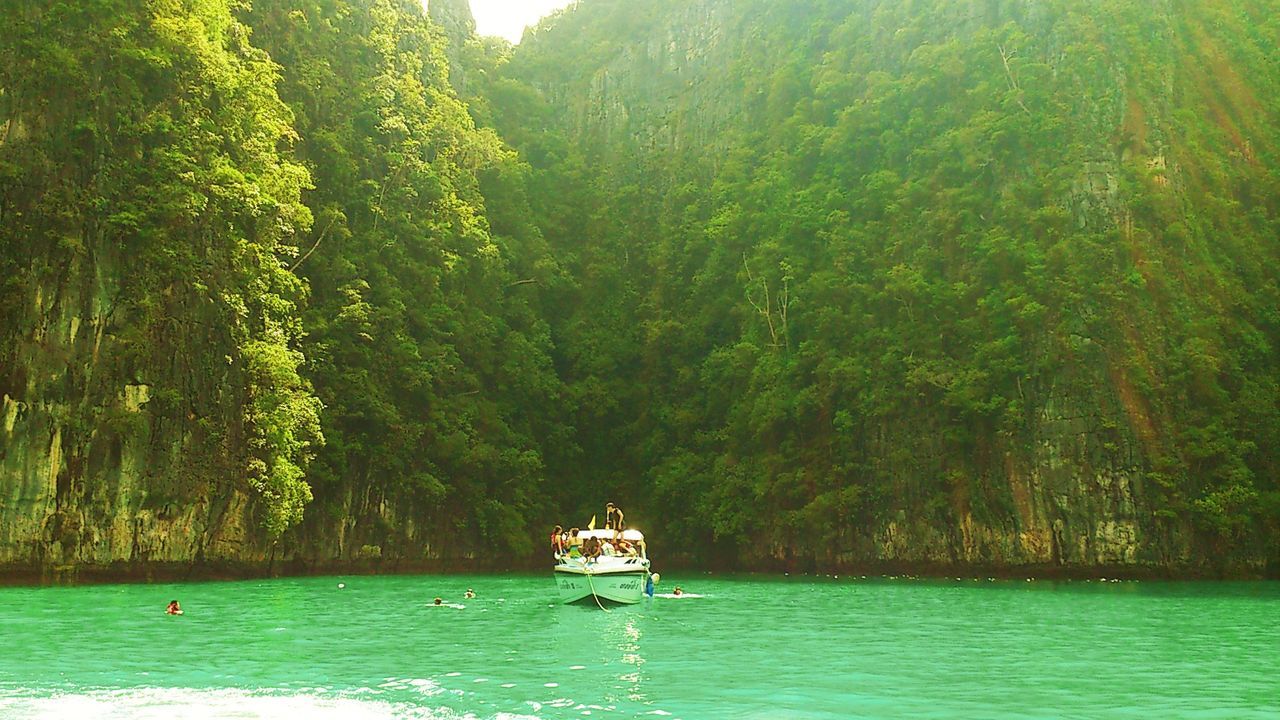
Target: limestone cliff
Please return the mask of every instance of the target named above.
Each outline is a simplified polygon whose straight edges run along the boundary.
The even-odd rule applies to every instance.
[[[0,429],[0,570],[38,576],[76,575],[80,567],[111,568],[122,575],[146,574],[149,566],[262,562],[271,550],[243,478],[243,457],[237,452],[240,402],[225,389],[235,386],[235,369],[225,362],[208,364],[205,354],[233,352],[217,330],[190,320],[161,334],[144,357],[132,358],[121,337],[131,332],[122,298],[128,286],[126,260],[102,245],[61,265],[16,305],[22,321],[8,326],[0,384],[3,388],[3,425]]]
[[[774,3],[702,2],[586,3],[536,29],[505,70],[534,94],[495,91],[511,110],[500,125],[556,183],[585,167],[596,217],[577,217],[548,202],[564,252],[640,265],[581,301],[595,306],[622,287],[635,294],[607,312],[634,312],[649,334],[635,340],[646,359],[675,349],[702,374],[671,394],[696,398],[725,357],[749,345],[772,349],[794,402],[739,378],[740,416],[656,393],[635,405],[664,460],[637,468],[677,506],[696,506],[722,527],[700,529],[748,562],[792,566],[871,563],[1087,572],[1100,567],[1183,572],[1262,572],[1276,557],[1275,462],[1256,449],[1275,442],[1275,387],[1251,379],[1275,365],[1277,334],[1258,289],[1275,281],[1236,264],[1253,250],[1274,257],[1275,203],[1256,195],[1256,187],[1275,187],[1275,175],[1255,160],[1262,146],[1276,153],[1277,105],[1263,100],[1271,81],[1240,69],[1272,53],[1245,36],[1256,14],[1246,2],[1209,10],[1182,3],[1097,3],[1084,10],[1049,0],[954,0],[920,5],[857,0]],[[1236,331],[1260,341],[1258,357],[1204,386],[1185,385],[1198,361],[1186,349],[1204,341],[1220,349]],[[534,99],[561,130],[563,149],[520,127]],[[733,438],[771,411],[790,419],[739,444]],[[1261,424],[1232,424],[1233,403],[1264,405]],[[641,369],[675,383],[682,370],[656,360]],[[1242,223],[1220,203],[1250,208],[1253,220]],[[1212,251],[1224,235],[1241,238],[1235,250]],[[722,313],[703,324],[691,320],[718,302]],[[709,298],[712,283],[737,290]],[[736,475],[742,489],[713,487]],[[1050,222],[1022,222],[1024,210]],[[1230,311],[1212,297],[1234,297]],[[602,272],[585,261],[583,277]],[[602,225],[611,212],[628,219]]]
[[[412,0],[296,2],[242,6],[243,26],[222,1],[101,14],[88,5],[23,6],[0,45],[0,577],[25,579],[352,568],[412,569],[536,558],[544,520],[619,500],[666,561],[749,568],[1260,575],[1280,568],[1280,275],[1280,91],[1277,14],[1250,2],[971,0],[901,3],[878,0],[583,0],[532,30],[518,48],[478,43],[466,0],[431,0],[430,25]],[[473,123],[462,97],[523,155]],[[320,397],[331,445],[318,457]]]
[[[464,60],[464,51],[469,43],[475,42],[476,25],[470,6],[469,0],[433,0],[427,4],[428,16],[442,28],[448,43],[445,51],[449,61],[449,80],[451,85],[457,92],[465,94],[468,88],[467,79],[467,64]]]
[[[297,376],[290,311],[299,294],[296,279],[284,274],[278,255],[309,218],[298,200],[306,172],[282,159],[276,149],[288,131],[282,104],[274,96],[267,59],[252,50],[225,5],[209,3],[197,10],[178,6],[102,14],[89,7],[23,6],[0,46],[5,68],[0,83],[0,386],[0,573],[75,575],[80,566],[131,573],[159,566],[262,562],[272,553],[271,527],[288,523],[307,491],[292,480],[315,437],[296,420],[313,423],[317,403]],[[158,64],[169,69],[159,78],[150,73]]]

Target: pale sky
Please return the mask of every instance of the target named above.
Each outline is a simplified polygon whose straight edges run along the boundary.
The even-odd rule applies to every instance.
[[[573,0],[470,0],[472,11],[476,21],[478,34],[503,36],[514,43],[519,42],[526,26],[536,24],[538,20],[555,10],[567,6]]]

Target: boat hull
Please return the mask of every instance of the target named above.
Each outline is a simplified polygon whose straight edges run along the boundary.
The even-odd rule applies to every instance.
[[[562,602],[566,604],[579,603],[595,604],[597,600],[603,603],[630,604],[640,603],[644,596],[644,590],[648,576],[648,569],[607,572],[594,572],[589,569],[583,570],[568,570],[557,567],[554,573]]]

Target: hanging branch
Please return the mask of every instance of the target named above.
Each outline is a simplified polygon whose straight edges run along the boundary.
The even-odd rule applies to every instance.
[[[398,181],[400,175],[408,163],[407,161],[401,163],[394,172],[388,174],[385,178],[380,190],[378,201],[374,211],[374,221],[372,231],[376,232],[380,218],[382,214],[382,208],[388,186],[394,181]]]
[[[789,289],[789,275],[784,274],[783,281],[783,287],[778,297],[779,303],[779,312],[782,336],[789,354],[788,310],[791,299]]]
[[[745,293],[746,298],[755,310],[765,318],[771,338],[771,345],[776,348],[780,346],[772,317],[772,306],[767,279],[760,278],[765,292],[765,307],[761,307],[751,296],[751,286],[755,281],[744,252],[743,261],[748,279],[748,283]]]
[[[312,248],[307,251],[289,270],[292,273],[315,251],[335,222],[337,218],[337,214],[335,213],[317,239]]]
[[[1018,84],[1010,65],[1010,59],[1016,56],[1016,51],[1011,52],[1007,52],[1002,45],[997,45],[998,49],[1000,53],[1006,74],[1010,89],[1016,93],[1015,99],[1020,108],[1029,115],[1032,114],[1021,99],[1022,92]]]

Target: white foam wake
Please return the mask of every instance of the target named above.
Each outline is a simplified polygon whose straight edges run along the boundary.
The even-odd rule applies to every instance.
[[[428,708],[373,699],[318,695],[257,692],[232,689],[139,688],[124,690],[104,690],[36,695],[0,696],[0,717],[9,720],[62,720],[66,718],[89,720],[173,720],[178,717],[198,720],[251,720],[285,718],[305,718],[312,720],[455,720],[477,717],[472,713],[462,714],[446,708]],[[493,720],[538,720],[533,716],[498,713]]]

